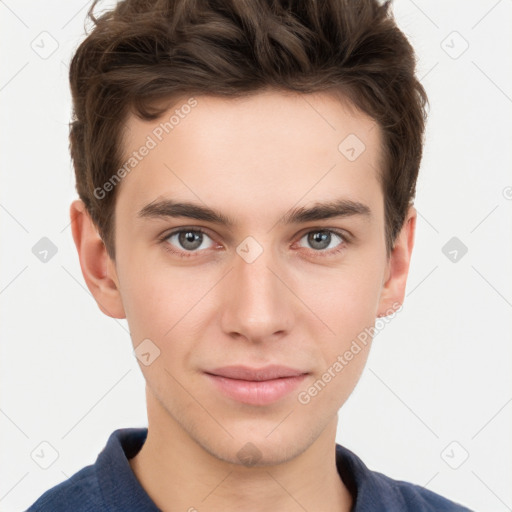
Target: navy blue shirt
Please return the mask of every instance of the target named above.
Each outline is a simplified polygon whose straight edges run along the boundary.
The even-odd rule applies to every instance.
[[[98,456],[94,464],[84,467],[69,478],[45,492],[26,512],[97,512],[101,511],[116,512],[160,512],[157,507],[135,477],[128,460],[137,454],[146,440],[147,428],[122,428],[114,431],[110,436],[105,447]],[[403,481],[394,480],[380,473],[369,470],[355,454],[343,446],[336,444],[336,461],[338,472],[354,499],[354,505],[351,512],[400,512],[404,511],[425,512],[472,512],[468,509],[420,486]]]

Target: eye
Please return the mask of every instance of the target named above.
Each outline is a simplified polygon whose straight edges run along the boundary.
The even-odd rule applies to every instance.
[[[197,228],[191,229],[185,229],[181,228],[162,237],[161,241],[165,242],[164,247],[169,251],[183,257],[188,257],[201,250],[207,249],[212,247],[214,243],[205,244],[205,239],[209,239],[212,243],[214,241],[202,230]]]
[[[300,240],[306,239],[306,243],[316,252],[326,253],[328,255],[336,253],[342,250],[346,246],[347,242],[344,235],[336,231],[325,229],[308,231]]]
[[[201,228],[193,227],[195,228],[181,228],[166,234],[160,238],[160,242],[163,243],[165,250],[179,257],[185,258],[197,256],[200,251],[212,248],[215,244],[211,237]],[[299,240],[299,246],[304,247],[300,242],[305,239],[311,250],[319,256],[331,256],[343,250],[347,245],[349,241],[346,235],[334,230],[326,229],[314,229],[304,234]]]

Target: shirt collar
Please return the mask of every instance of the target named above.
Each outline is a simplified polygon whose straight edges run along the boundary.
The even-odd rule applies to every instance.
[[[125,512],[129,510],[140,510],[146,512],[159,512],[160,510],[154,503],[139,482],[133,472],[128,460],[136,455],[146,440],[147,434],[147,428],[122,428],[114,431],[110,436],[105,447],[98,457],[96,465],[96,473],[103,498],[109,512]]]
[[[128,460],[136,455],[142,447],[147,437],[148,428],[122,428],[114,431],[110,436],[105,447],[98,457],[96,465],[96,472],[100,488],[105,502],[111,512],[118,512],[129,510],[142,510],[146,512],[156,512],[160,511],[141,485],[133,472]],[[372,477],[372,473],[354,453],[341,445],[336,444],[336,465],[339,474],[354,500],[352,512],[362,512],[366,510],[378,510],[374,508],[368,508],[364,505],[374,501],[375,486],[379,484]],[[381,510],[380,506],[386,505],[374,503]]]

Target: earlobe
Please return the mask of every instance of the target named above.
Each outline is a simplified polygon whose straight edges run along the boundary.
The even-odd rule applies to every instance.
[[[414,206],[410,205],[402,229],[397,237],[389,259],[387,270],[387,278],[382,289],[378,311],[378,317],[382,317],[387,316],[397,309],[399,304],[403,304],[407,280],[414,241],[417,213]]]
[[[104,244],[82,200],[74,200],[70,207],[71,228],[74,241],[78,254],[83,276],[87,286],[102,312],[113,318],[126,318],[118,285],[118,280],[115,271],[115,264],[111,261]]]

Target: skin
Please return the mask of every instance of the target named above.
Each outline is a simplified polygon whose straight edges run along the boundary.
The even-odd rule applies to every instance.
[[[73,234],[86,284],[105,315],[128,320],[134,348],[149,337],[161,353],[148,367],[138,362],[146,381],[148,437],[141,451],[129,462],[135,475],[161,510],[256,511],[350,510],[353,500],[334,466],[338,411],[356,386],[368,356],[371,341],[307,404],[299,403],[298,394],[311,386],[349,348],[356,336],[403,301],[414,237],[416,212],[412,205],[388,259],[385,244],[384,200],[378,173],[382,144],[380,129],[372,119],[327,93],[297,94],[269,90],[241,100],[197,95],[198,105],[120,182],[115,210],[116,262],[111,260],[80,199],[71,204]],[[262,406],[247,405],[230,399],[212,386],[202,371],[225,365],[265,366],[273,363],[287,365],[310,373],[300,387],[273,404]],[[194,202],[220,211],[236,220],[233,228],[189,218],[141,218],[136,214],[148,203],[165,198]],[[372,215],[353,215],[291,225],[278,223],[290,209],[339,198],[360,202],[368,206]],[[181,258],[165,249],[188,252],[176,236],[159,242],[159,237],[178,227],[203,228],[208,234],[191,258]],[[128,119],[125,143],[127,153],[141,146],[156,125],[170,117],[175,105],[160,120],[145,122],[133,116]],[[356,134],[367,148],[355,161],[349,161],[337,148],[348,134]],[[247,236],[252,236],[264,251],[250,264],[235,251]],[[258,448],[259,460],[254,466],[245,466],[236,453],[249,442]],[[334,235],[323,246],[306,235],[328,229],[346,232],[345,240]]]

